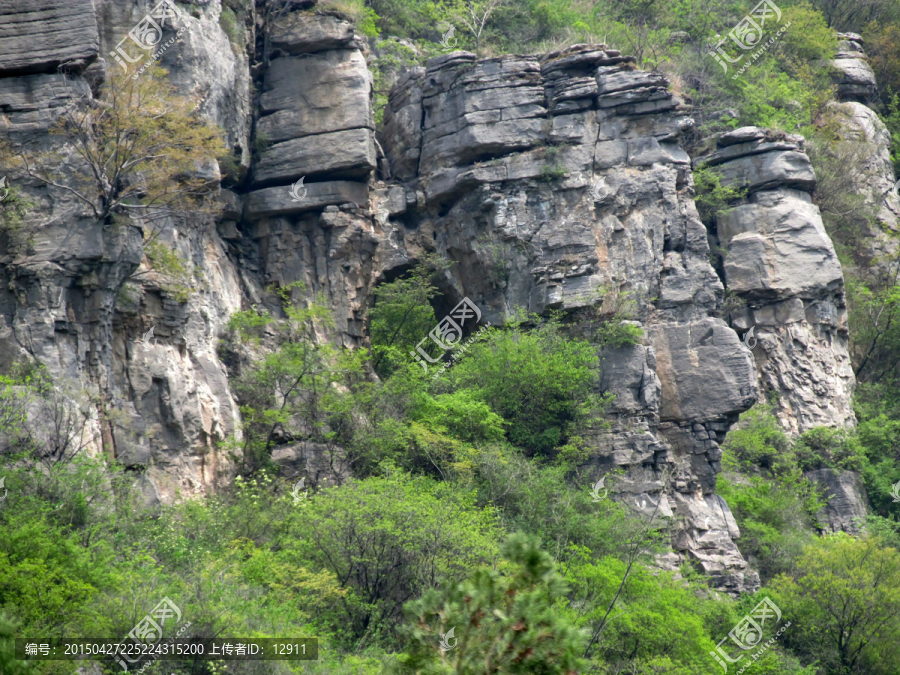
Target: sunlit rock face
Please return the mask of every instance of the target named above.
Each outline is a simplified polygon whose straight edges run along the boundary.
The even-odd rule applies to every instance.
[[[715,237],[723,251],[722,266],[726,289],[735,296],[738,306],[730,308],[731,324],[752,348],[762,388],[775,402],[775,411],[785,430],[795,435],[817,426],[852,426],[855,422],[850,401],[855,381],[848,353],[848,331],[842,271],[833,246],[810,194],[817,182],[801,138],[754,127],[745,127],[720,136],[715,152],[695,159],[695,165],[712,166],[721,174],[723,186],[746,186],[747,197],[717,218]]]

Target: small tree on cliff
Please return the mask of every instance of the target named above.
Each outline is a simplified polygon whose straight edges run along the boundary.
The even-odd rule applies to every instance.
[[[131,278],[156,272],[159,276],[159,285],[180,301],[185,301],[192,285],[191,267],[185,263],[171,245],[163,243],[161,235],[168,215],[187,210],[203,210],[205,196],[213,186],[202,174],[202,162],[226,155],[221,133],[197,115],[197,101],[177,95],[162,68],[153,68],[135,79],[117,70],[111,72],[99,98],[75,97],[58,118],[50,133],[62,141],[60,150],[49,150],[44,147],[0,147],[0,159],[47,185],[69,194],[90,208],[95,218],[108,225],[117,217],[123,217],[140,226],[143,233],[145,264]]]
[[[117,71],[111,73],[99,98],[78,97],[65,109],[51,130],[51,134],[60,138],[75,157],[70,159],[57,151],[43,151],[26,147],[13,150],[7,147],[5,154],[31,177],[72,195],[88,206],[98,220],[105,221],[117,214],[136,215],[147,221],[175,210],[198,207],[200,198],[209,191],[209,182],[198,176],[201,161],[225,155],[225,149],[220,132],[196,115],[197,103],[190,98],[179,96],[165,78],[166,70],[155,68],[135,79]]]

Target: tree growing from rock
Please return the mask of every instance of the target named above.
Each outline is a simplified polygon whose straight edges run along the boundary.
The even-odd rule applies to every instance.
[[[220,132],[197,115],[197,102],[189,97],[179,96],[165,78],[166,71],[156,67],[135,80],[115,70],[111,73],[99,98],[80,97],[67,106],[51,130],[51,134],[62,137],[64,147],[75,155],[68,161],[61,153],[23,147],[12,152],[17,163],[28,175],[69,194],[89,207],[98,220],[105,221],[117,213],[144,216],[197,206],[199,198],[209,192],[209,182],[200,176],[200,161],[224,155],[225,149]]]
[[[48,150],[43,144],[13,148],[8,144],[0,148],[0,159],[40,182],[70,195],[88,208],[96,219],[109,225],[124,217],[142,229],[147,257],[146,268],[134,276],[156,271],[174,282],[169,284],[182,299],[190,283],[190,271],[160,239],[166,220],[177,212],[204,210],[204,199],[218,182],[210,179],[205,165],[226,154],[221,132],[197,115],[198,101],[178,94],[166,78],[166,70],[154,67],[136,79],[113,69],[97,99],[87,96],[73,97],[49,132],[61,140],[58,150]]]

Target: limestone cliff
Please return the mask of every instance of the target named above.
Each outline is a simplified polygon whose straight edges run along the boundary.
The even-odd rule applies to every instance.
[[[729,592],[753,591],[760,583],[733,543],[740,534],[726,503],[713,492],[727,429],[768,390],[779,394],[781,420],[789,430],[853,423],[842,271],[809,193],[816,182],[800,138],[748,127],[718,138],[716,152],[692,161],[720,167],[728,180],[750,184],[750,195],[711,233],[701,224],[693,199],[692,164],[680,137],[694,123],[661,74],[637,69],[631,58],[603,45],[578,45],[550,54],[478,59],[468,52],[450,52],[402,75],[391,93],[382,130],[376,134],[366,44],[344,17],[300,8],[271,21],[251,11],[241,29],[243,47],[233,45],[220,27],[221,0],[179,6],[185,31],[160,59],[182,94],[197,96],[204,116],[222,126],[248,177],[221,194],[222,212],[167,222],[164,238],[196,267],[195,292],[183,303],[145,274],[130,297],[121,290],[143,259],[140,231],[97,223],[69,196],[9,172],[9,179],[41,206],[28,216],[37,228],[31,250],[0,249],[0,366],[35,358],[55,374],[100,391],[90,427],[92,447],[139,469],[148,500],[213,489],[232,469],[220,443],[236,432],[240,413],[215,345],[231,312],[266,301],[262,288],[302,280],[309,296],[323,294],[334,313],[335,330],[325,338],[350,348],[366,344],[366,315],[376,284],[403,272],[428,251],[455,262],[440,282],[439,308],[448,309],[467,296],[494,325],[520,307],[539,314],[562,308],[581,321],[630,301],[647,337],[639,346],[603,350],[603,388],[616,394],[610,429],[594,433],[592,458],[580,474],[586,486],[615,467],[625,472],[614,488],[618,499],[680,523],[666,566],[691,558]],[[0,122],[12,143],[52,143],[45,133],[68,96],[90,95],[117,64],[109,54],[152,5],[127,9],[105,0],[0,0],[0,14],[12,17],[0,40]],[[323,472],[315,447],[280,447],[274,456],[302,473]],[[721,279],[711,263],[710,237],[727,251]],[[138,348],[136,340],[152,326],[160,340],[151,350]],[[739,310],[723,312],[725,288],[739,298]],[[758,341],[752,352],[738,336],[753,327]],[[251,166],[252,139],[268,142]],[[301,178],[304,199],[291,196]]]

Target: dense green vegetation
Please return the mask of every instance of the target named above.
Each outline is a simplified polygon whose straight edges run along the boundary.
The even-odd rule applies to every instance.
[[[711,651],[745,613],[767,594],[809,621],[829,620],[818,589],[839,592],[856,563],[841,538],[817,538],[810,527],[819,502],[799,470],[806,465],[869,467],[860,437],[875,445],[872,426],[849,438],[818,431],[791,443],[765,409],[753,410],[732,434],[720,487],[745,533],[740,545],[770,586],[736,603],[707,592],[705,578],[687,565],[679,577],[644,567],[654,552],[664,550],[673,522],[634,514],[610,499],[596,501],[577,471],[585,431],[599,427],[605,399],[589,395],[601,374],[597,348],[571,334],[561,321],[524,317],[486,333],[453,366],[434,377],[401,359],[419,335],[402,322],[434,326],[432,270],[424,266],[380,288],[372,352],[345,352],[317,344],[309,336],[328,316],[321,306],[300,306],[301,286],[280,288],[281,313],[253,310],[234,314],[221,352],[233,365],[246,423],[242,440],[231,443],[242,474],[215,496],[154,509],[142,506],[132,476],[107,460],[53,454],[49,448],[71,448],[80,431],[77,417],[48,436],[29,426],[24,410],[36,406],[64,414],[42,370],[20,369],[2,381],[3,430],[20,451],[5,458],[2,470],[16,507],[0,509],[0,634],[57,637],[123,635],[163,597],[175,598],[194,635],[318,636],[321,660],[301,667],[311,673],[567,673],[572,672],[717,673]],[[856,615],[848,618],[864,632],[865,644],[849,646],[804,628],[768,650],[755,662],[761,673],[813,673],[816,661],[884,674],[898,607],[896,595],[876,589],[894,582],[900,560],[883,517],[883,537],[857,540],[879,560],[879,582],[868,596],[846,589],[851,601],[877,609],[880,629]],[[288,440],[314,441],[332,450],[335,469],[354,472],[336,484],[319,484],[300,494],[276,474],[270,460],[272,448]],[[302,669],[292,662],[211,663],[167,662],[165,673],[290,673]],[[595,331],[598,345],[626,346],[640,334],[606,327]],[[22,674],[67,673],[59,661],[28,668],[7,656],[7,670]],[[391,368],[377,381],[364,375],[380,353]],[[26,468],[40,456],[42,472]],[[147,672],[164,673],[157,662]]]

